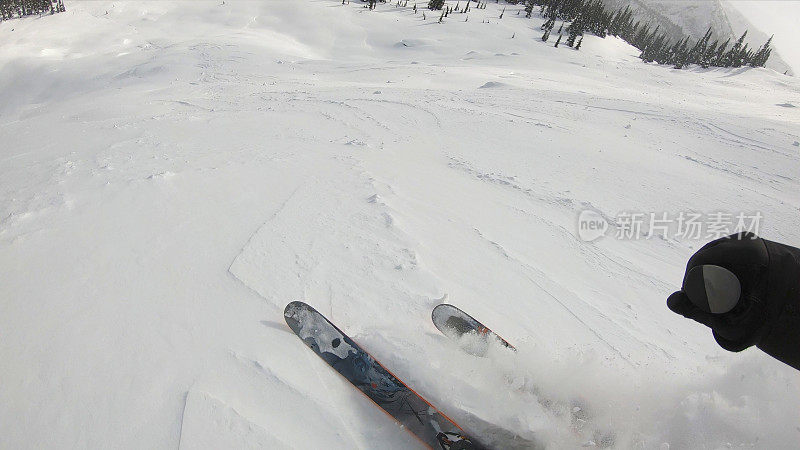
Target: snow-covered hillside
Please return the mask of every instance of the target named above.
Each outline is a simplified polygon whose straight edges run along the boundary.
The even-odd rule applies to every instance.
[[[539,444],[557,449],[610,443],[619,448],[792,448],[800,439],[800,379],[795,371],[753,349],[733,355],[717,347],[707,329],[668,312],[664,298],[680,285],[686,260],[706,239],[618,239],[611,235],[590,244],[577,238],[577,217],[588,207],[611,219],[624,212],[761,212],[763,237],[800,245],[800,81],[766,69],[674,69],[643,64],[636,50],[617,40],[586,37],[580,51],[540,42],[539,19],[526,20],[510,5],[500,21],[501,4],[444,19],[383,3],[371,13],[358,2],[327,0],[213,1],[184,2],[69,1],[66,14],[0,22],[0,448],[409,448],[417,443],[305,347],[282,321],[286,303],[300,298],[320,310],[404,380],[475,434],[502,448]],[[518,350],[471,358],[439,334],[429,321],[430,309],[443,299],[471,313],[517,346]]]
[[[748,30],[748,37],[752,37],[759,41],[763,41],[765,37],[773,36],[773,45],[779,56],[790,68],[789,73],[797,75],[800,71],[800,33],[796,33],[800,26],[800,1],[768,1],[727,0],[723,5],[734,32],[739,33]],[[776,61],[769,61],[776,66],[781,64]],[[780,66],[775,69],[780,71]]]
[[[643,23],[651,23],[652,27],[659,26],[661,30],[678,39],[688,35],[696,40],[702,38],[710,27],[714,40],[719,39],[720,46],[726,39],[730,39],[730,46],[747,30],[746,42],[751,49],[757,49],[767,41],[771,35],[775,37],[771,45],[773,50],[766,66],[782,73],[795,74],[800,66],[800,61],[796,56],[797,25],[800,12],[800,2],[796,0],[788,1],[758,1],[752,2],[736,0],[605,0],[605,4],[614,9],[629,6]]]

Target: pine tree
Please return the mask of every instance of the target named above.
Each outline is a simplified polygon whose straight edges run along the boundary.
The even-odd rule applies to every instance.
[[[747,34],[747,29],[743,34],[734,44],[728,52],[723,56],[722,61],[723,67],[738,67],[741,65],[740,58],[740,54],[742,50],[743,46],[743,42]]]
[[[54,14],[67,11],[62,0],[0,0],[0,21],[12,19],[16,17],[23,17],[33,15]]]
[[[711,45],[707,47],[704,53],[701,57],[699,64],[704,68],[710,67],[712,59],[716,52],[718,46],[718,42],[716,39]]]
[[[685,64],[700,64],[707,49],[708,43],[711,37],[712,32],[710,26],[704,36],[695,43],[695,44],[688,52]]]
[[[712,66],[720,67],[724,67],[724,61],[726,53],[726,50],[730,42],[730,38],[722,45],[718,47],[716,52],[712,58]]]
[[[569,33],[567,38],[566,45],[570,47],[573,47],[578,36],[583,34],[583,27],[582,18],[580,15],[566,28]]]
[[[556,49],[561,41],[562,37],[561,33],[555,43],[554,47],[556,47]]]
[[[541,15],[545,20],[541,28],[543,30],[542,41],[547,42],[557,20],[562,21],[557,32],[560,36],[554,45],[558,46],[566,33],[566,44],[576,49],[580,47],[584,33],[589,32],[603,38],[608,34],[618,36],[641,51],[640,57],[643,61],[672,65],[679,69],[694,64],[704,67],[718,66],[739,67],[744,65],[759,66],[764,65],[771,52],[771,39],[757,49],[752,50],[743,42],[746,34],[737,40],[733,47],[729,47],[730,40],[720,45],[718,40],[712,40],[712,31],[710,26],[702,37],[696,40],[686,35],[674,37],[653,24],[639,22],[634,19],[634,11],[630,5],[614,10],[605,6],[602,0],[505,0],[510,4],[523,4],[526,17],[531,18],[534,7],[539,7]],[[478,9],[486,9],[487,2],[478,0]],[[469,11],[470,1],[466,5],[461,13]],[[505,8],[501,11],[500,18],[504,17]],[[523,9],[517,9],[518,16]],[[457,11],[461,3],[457,3]]]
[[[575,47],[575,50],[579,50],[582,44],[583,36],[581,36],[580,40],[578,42]]]
[[[681,41],[678,47],[674,49],[674,58],[673,63],[675,64],[675,68],[679,69],[683,68],[688,57],[689,50],[688,47],[689,40],[689,36],[685,36],[687,37]]]
[[[428,7],[429,10],[440,10],[443,8],[445,0],[429,0]]]
[[[737,68],[746,65],[747,61],[748,51],[748,44],[744,44],[737,53],[733,55],[733,58],[731,66]]]
[[[770,47],[771,42],[774,36],[771,36],[766,42],[766,43],[759,48],[756,52],[750,64],[754,67],[763,67],[766,63],[772,51]]]
[[[743,49],[741,56],[741,66],[745,66],[750,65],[752,61],[754,56],[754,52],[753,51],[748,49],[746,45]]]

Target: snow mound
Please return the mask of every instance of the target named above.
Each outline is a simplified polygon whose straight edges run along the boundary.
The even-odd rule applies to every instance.
[[[404,39],[393,45],[398,48],[404,48],[425,47],[429,47],[435,45],[434,41],[430,39]]]
[[[496,88],[505,88],[509,86],[505,83],[492,81],[489,81],[480,86],[479,89]]]

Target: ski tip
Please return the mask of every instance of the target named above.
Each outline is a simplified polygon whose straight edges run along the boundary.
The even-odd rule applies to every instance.
[[[284,318],[291,318],[295,316],[298,312],[303,311],[310,311],[317,312],[314,308],[304,302],[300,301],[292,301],[285,306],[284,313]]]
[[[434,307],[434,309],[445,307],[455,308],[455,306],[447,303],[441,303]]]
[[[433,320],[437,313],[437,311],[440,311],[444,309],[454,309],[458,310],[458,308],[453,305],[446,303],[440,303],[432,309],[431,313],[431,317]]]
[[[309,313],[317,313],[315,309],[309,305],[301,301],[293,301],[286,305],[284,312],[284,319],[290,329],[296,333],[302,328],[303,317],[308,317]]]
[[[290,316],[292,312],[305,306],[309,306],[304,303],[305,302],[299,301],[293,301],[289,303],[288,303],[284,309],[284,316]]]
[[[441,325],[445,317],[449,315],[453,315],[454,312],[472,318],[457,307],[451,304],[445,303],[441,303],[433,308],[431,312],[431,319],[434,324],[436,328],[443,332]]]

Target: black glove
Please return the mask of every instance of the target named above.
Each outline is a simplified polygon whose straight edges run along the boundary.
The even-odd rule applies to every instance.
[[[692,303],[687,295],[687,277],[685,277],[682,290],[674,293],[667,299],[668,306],[672,311],[710,327],[718,344],[726,350],[737,352],[754,345],[782,362],[800,370],[800,249],[759,238],[751,233],[741,233],[718,239],[707,244],[695,253],[687,263],[686,274],[699,265],[713,265],[725,268],[737,277],[741,286],[741,294],[735,307],[728,312],[717,314],[705,311]]]

